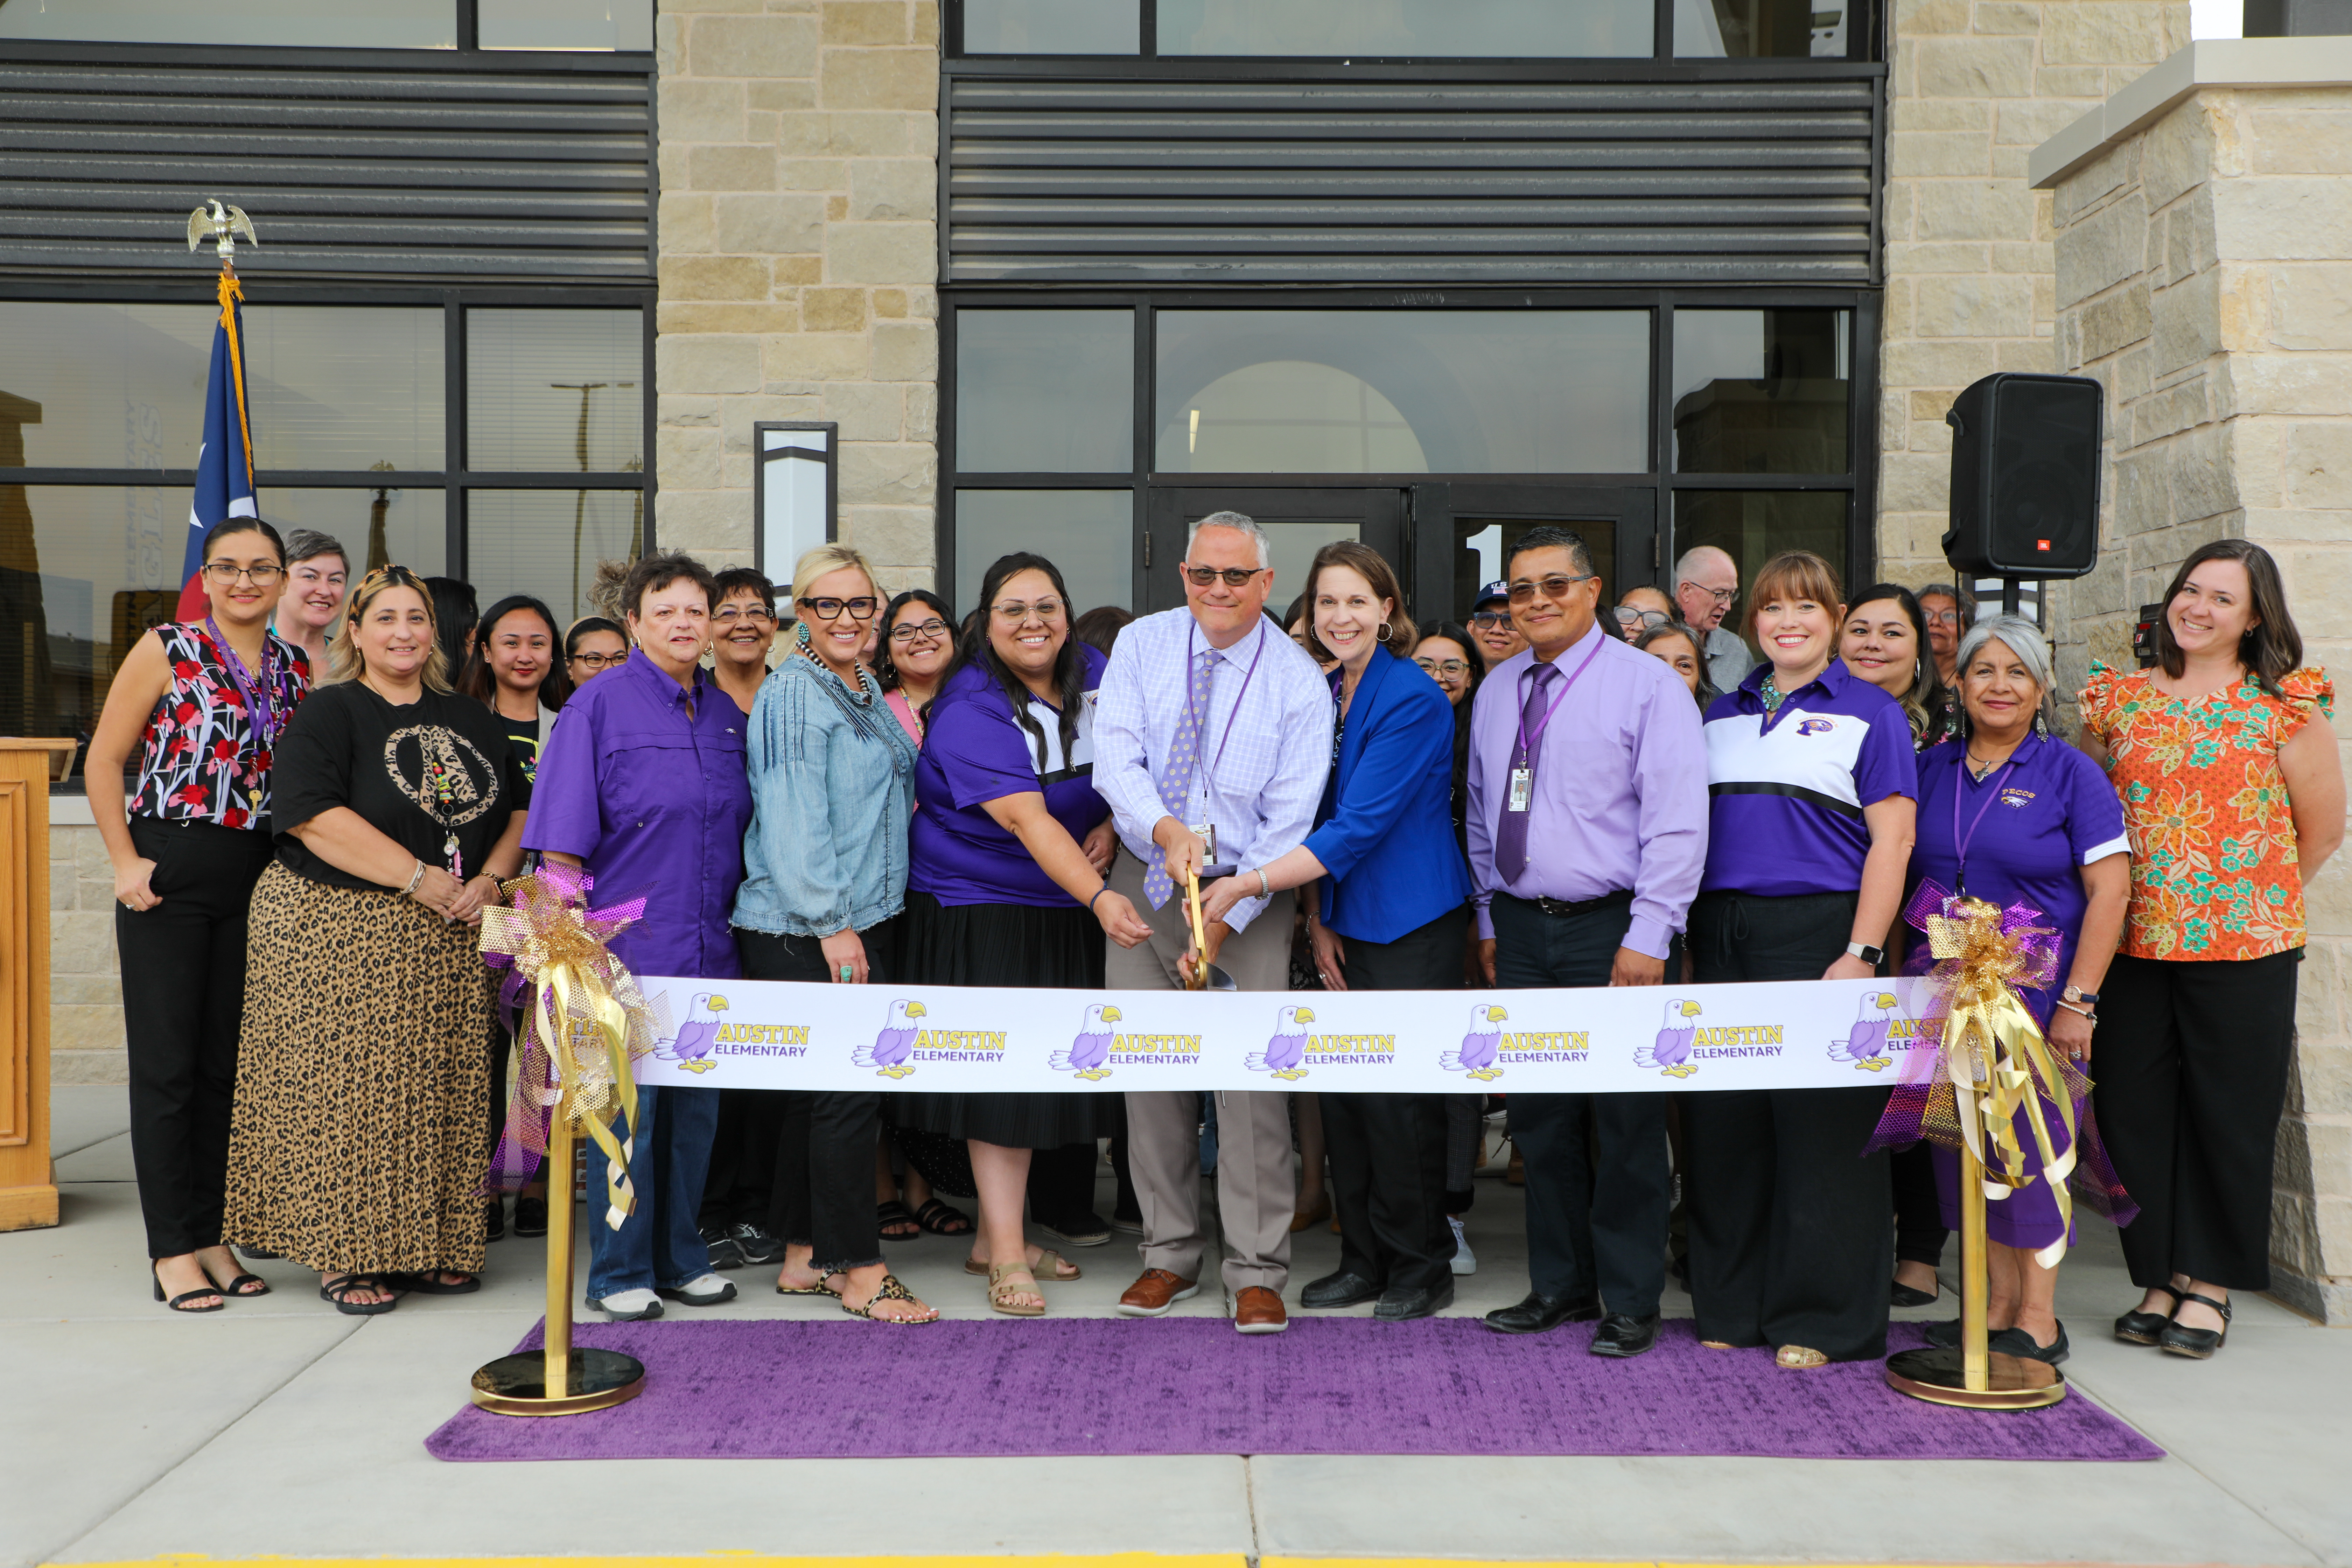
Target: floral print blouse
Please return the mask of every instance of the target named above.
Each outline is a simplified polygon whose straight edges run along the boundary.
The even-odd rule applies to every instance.
[[[2332,710],[2332,686],[2320,668],[2305,666],[2281,678],[2285,701],[2268,696],[2252,679],[2193,700],[2171,698],[2154,687],[2151,670],[2118,671],[2095,661],[2081,702],[2084,729],[2109,752],[2108,772],[2123,805],[2132,848],[2130,899],[2121,952],[2139,958],[2196,961],[2255,959],[2305,945],[2305,903],[2287,790],[2277,763],[2278,750],[2311,720]]]
[[[222,651],[201,623],[169,623],[155,627],[171,666],[172,683],[155,707],[142,737],[130,815],[171,820],[194,819],[234,829],[267,829],[270,812],[271,745],[310,688],[307,654],[273,634],[268,635],[262,670],[254,671],[257,695],[273,711],[257,727]]]

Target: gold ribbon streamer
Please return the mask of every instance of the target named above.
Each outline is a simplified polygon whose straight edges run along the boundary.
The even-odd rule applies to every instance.
[[[2069,1178],[2078,1157],[2075,1096],[2090,1088],[2083,1075],[2061,1066],[2018,989],[2044,987],[2055,979],[2058,942],[2054,930],[2005,921],[2001,910],[1979,899],[1955,899],[1924,922],[1931,953],[1940,963],[1931,976],[1943,1009],[1940,1052],[1947,1082],[1936,1086],[1926,1118],[1927,1135],[1938,1142],[1963,1142],[1982,1164],[1986,1198],[2001,1201],[2034,1182],[2016,1128],[2022,1110],[2062,1222],[2059,1237],[2034,1256],[2042,1268],[2055,1267],[2064,1257],[2073,1219]],[[2042,1107],[2045,1100],[2056,1105],[2068,1139],[2063,1153],[2058,1152]],[[1948,1091],[1951,1100],[1948,1121],[1940,1101]],[[1931,1005],[1926,1022],[1932,1024],[1939,1008]]]

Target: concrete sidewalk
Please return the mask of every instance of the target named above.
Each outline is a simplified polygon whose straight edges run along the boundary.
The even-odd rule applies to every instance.
[[[421,1440],[462,1404],[472,1369],[514,1344],[541,1312],[539,1243],[494,1243],[485,1289],[467,1298],[411,1298],[380,1319],[343,1318],[316,1299],[315,1276],[285,1263],[258,1265],[276,1294],[177,1321],[150,1300],[121,1089],[58,1089],[54,1109],[65,1224],[0,1237],[0,1366],[12,1415],[0,1434],[0,1565],[208,1557],[679,1556],[718,1552],[814,1556],[1158,1552],[1321,1558],[1393,1557],[1564,1561],[2338,1564],[2352,1568],[2352,1335],[2321,1329],[2268,1301],[2242,1297],[2228,1348],[2203,1365],[2113,1342],[2106,1321],[2134,1302],[2112,1229],[2094,1220],[2062,1278],[2061,1306],[2075,1342],[2069,1379],[2169,1451],[2158,1463],[2095,1465],[1510,1457],[839,1460],[447,1465],[426,1457]],[[1484,1312],[1526,1290],[1517,1191],[1483,1181],[1469,1226],[1480,1269],[1462,1283],[1455,1312]],[[912,1289],[955,1317],[985,1316],[980,1281],[960,1272],[963,1243],[929,1237],[891,1248],[891,1264]],[[1107,1314],[1137,1267],[1126,1240],[1074,1253],[1087,1278],[1046,1289],[1055,1313]],[[876,1331],[819,1304],[772,1295],[764,1270],[742,1270],[727,1316],[838,1318],[842,1332]],[[1337,1241],[1320,1226],[1298,1238],[1293,1288],[1333,1266]],[[1213,1290],[1178,1310],[1218,1313]],[[1687,1314],[1689,1299],[1670,1288],[1667,1312]],[[1902,1316],[1949,1316],[1949,1303]]]

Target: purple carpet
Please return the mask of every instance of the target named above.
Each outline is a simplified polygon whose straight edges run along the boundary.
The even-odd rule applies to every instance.
[[[1526,1338],[1499,1336],[1462,1317],[1389,1325],[1354,1317],[1300,1319],[1281,1337],[1237,1336],[1223,1320],[1059,1319],[1025,1322],[954,1321],[915,1329],[768,1320],[583,1324],[575,1342],[625,1352],[647,1366],[646,1393],[611,1411],[557,1419],[505,1418],[467,1406],[425,1440],[429,1453],[450,1461],[686,1458],[845,1458],[1186,1454],[1667,1455],[1854,1458],[2146,1460],[2164,1451],[2080,1394],[2041,1412],[1991,1413],[1937,1408],[1892,1393],[1876,1361],[1795,1373],[1778,1369],[1769,1350],[1702,1351],[1687,1320],[1668,1320],[1652,1353],[1624,1363],[1586,1355],[1591,1324]],[[1895,1325],[1890,1349],[1923,1343],[1916,1326]]]

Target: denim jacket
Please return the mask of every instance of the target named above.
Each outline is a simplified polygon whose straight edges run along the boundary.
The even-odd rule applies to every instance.
[[[740,928],[773,934],[828,936],[846,929],[866,930],[900,912],[907,887],[915,744],[887,707],[871,675],[861,669],[857,693],[810,658],[797,653],[785,658],[761,684],[751,718],[748,763],[754,809],[744,844],[745,878],[735,901],[732,922]]]

